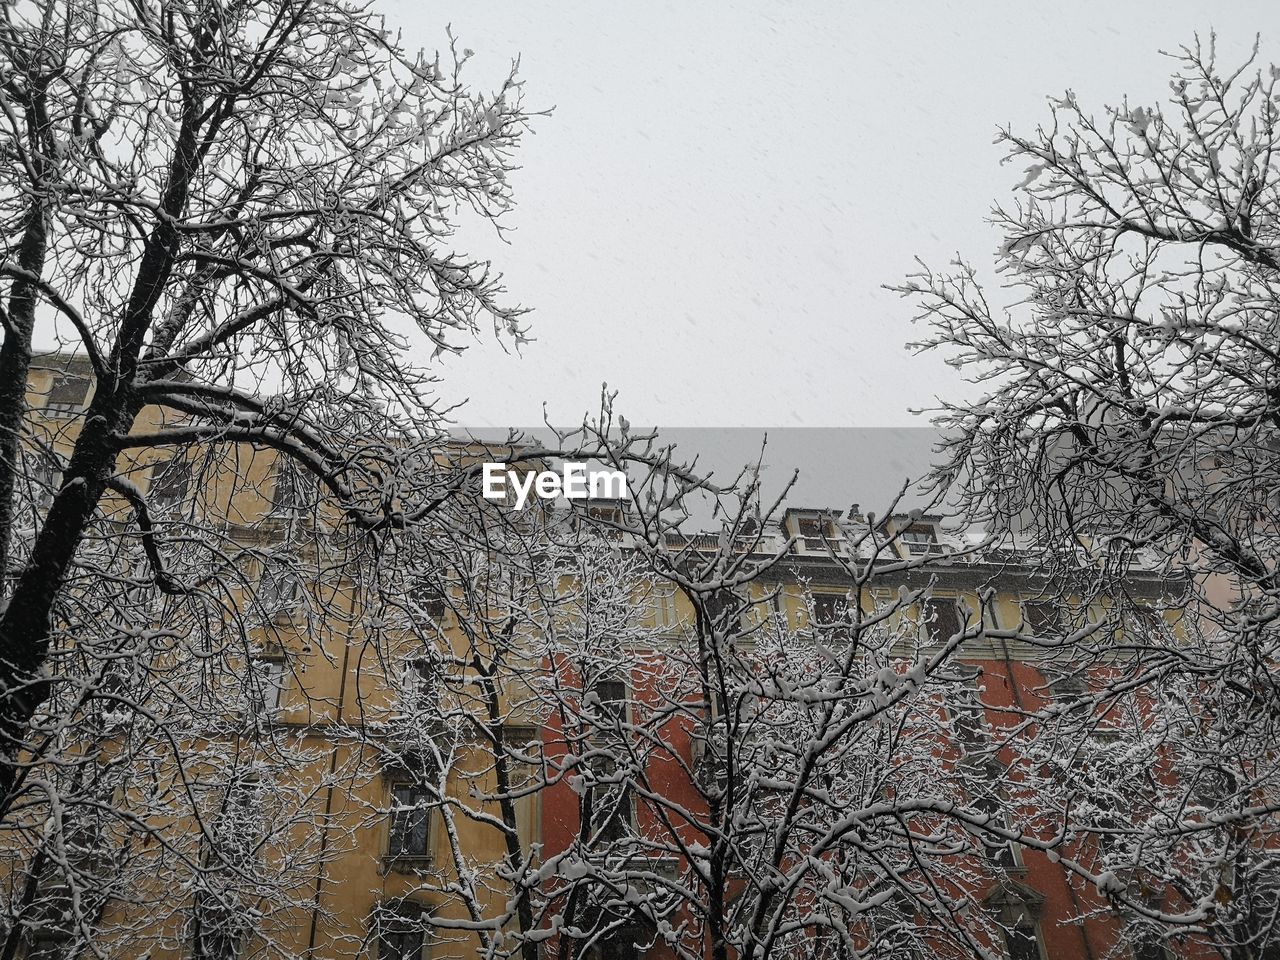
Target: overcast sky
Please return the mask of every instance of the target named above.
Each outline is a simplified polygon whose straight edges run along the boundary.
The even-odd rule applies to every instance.
[[[880,288],[911,270],[915,254],[938,266],[957,253],[988,263],[998,241],[983,220],[993,200],[1008,197],[1021,172],[1004,165],[992,138],[999,123],[1029,129],[1046,116],[1045,97],[1072,87],[1086,105],[1165,98],[1169,63],[1160,54],[1215,26],[1223,53],[1236,57],[1263,29],[1263,59],[1280,61],[1280,24],[1273,3],[1160,2],[790,3],[779,0],[702,4],[488,0],[446,5],[403,0],[382,5],[410,48],[444,46],[446,22],[474,53],[472,79],[495,86],[511,58],[521,55],[529,107],[555,107],[525,144],[512,246],[491,250],[515,298],[532,308],[533,342],[516,358],[484,343],[446,364],[444,396],[471,398],[461,421],[479,426],[540,421],[544,399],[555,421],[575,420],[598,401],[601,380],[621,391],[620,406],[632,421],[670,426],[919,426],[908,410],[963,389],[956,374],[935,358],[912,357],[902,346],[912,335],[908,305]]]

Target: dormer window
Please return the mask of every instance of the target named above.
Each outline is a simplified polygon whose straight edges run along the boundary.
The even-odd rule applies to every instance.
[[[48,416],[60,417],[75,416],[82,408],[90,387],[90,380],[86,377],[64,374],[55,376],[45,406]]]
[[[832,514],[824,512],[813,512],[801,514],[789,514],[784,522],[787,535],[797,537],[796,545],[801,553],[809,554],[828,555],[832,552],[838,552],[843,538],[835,522]]]
[[[623,539],[625,515],[623,500],[610,498],[593,498],[586,501],[584,526],[605,539],[617,541]]]
[[[913,523],[900,532],[900,542],[907,557],[919,557],[939,554],[940,550],[936,527],[931,524],[921,523]]]

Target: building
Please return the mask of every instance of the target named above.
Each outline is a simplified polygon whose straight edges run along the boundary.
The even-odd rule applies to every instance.
[[[1080,598],[1048,581],[1034,558],[978,549],[948,535],[939,517],[915,514],[874,522],[830,511],[791,509],[773,525],[743,524],[735,541],[664,533],[660,550],[627,534],[624,504],[591,504],[583,513],[521,516],[464,496],[459,522],[382,554],[370,542],[334,536],[333,515],[312,484],[269,449],[238,443],[168,454],[141,446],[121,459],[160,536],[167,589],[150,566],[104,595],[96,583],[149,559],[147,538],[126,532],[129,487],[105,504],[78,596],[115,605],[86,631],[63,631],[48,724],[66,731],[58,751],[36,757],[15,816],[0,829],[6,957],[56,957],[94,946],[107,956],[213,960],[275,956],[396,960],[494,955],[611,957],[675,955],[665,940],[715,898],[722,912],[749,902],[741,849],[715,857],[729,791],[797,758],[753,731],[775,720],[743,691],[793,706],[821,701],[770,693],[753,670],[784,642],[819,663],[856,637],[881,637],[867,661],[848,661],[838,696],[900,703],[918,729],[914,759],[934,779],[917,792],[980,812],[992,827],[1026,818],[1005,735],[1045,706],[1084,699],[1107,663],[1080,664],[1033,639],[1062,636],[1065,620],[1114,620],[1107,597]],[[956,864],[949,898],[974,902],[987,919],[965,927],[980,944],[1016,960],[1116,956],[1131,936],[1102,891],[1069,878],[1057,855],[962,832],[966,845],[929,856],[934,865]],[[783,911],[794,929],[775,951],[841,957],[841,924],[853,944],[881,943],[886,957],[951,943],[914,905],[890,898],[854,925],[807,886]],[[32,379],[27,502],[34,524],[58,486],[57,460],[74,437],[92,379],[73,357],[45,357]],[[1125,577],[1128,602],[1175,626],[1182,585],[1134,568]],[[897,745],[883,753],[836,750],[825,771],[855,787],[899,771]],[[941,696],[916,704],[905,681],[924,654],[951,646]],[[693,575],[700,558],[759,558],[760,572],[733,587]],[[698,672],[709,643],[739,674],[711,683]],[[183,592],[191,574],[214,569],[217,588]],[[875,554],[883,573],[859,586],[857,565]],[[684,882],[701,861],[718,864],[702,885]],[[464,467],[491,452],[462,448],[449,454]],[[872,874],[842,863],[850,890]],[[1132,942],[1135,960],[1168,948]],[[776,786],[749,796],[768,809]],[[673,588],[671,573],[707,589]],[[831,866],[834,846],[813,860]],[[911,817],[945,815],[916,806]]]

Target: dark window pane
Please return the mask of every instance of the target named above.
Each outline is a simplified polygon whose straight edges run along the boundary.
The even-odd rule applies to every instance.
[[[282,459],[277,465],[273,507],[282,512],[301,511],[311,508],[316,504],[319,494],[319,480],[313,473],[291,461]]]
[[[178,456],[153,467],[150,495],[150,502],[153,509],[162,512],[169,511],[181,504],[188,494],[193,474],[191,462],[184,457]]]
[[[394,857],[426,856],[429,852],[429,811],[430,793],[425,787],[406,785],[393,787],[392,794],[390,845],[389,854]]]
[[[922,524],[907,527],[901,534],[901,541],[909,556],[926,556],[938,552],[938,542],[935,529],[931,526]]]
[[[71,954],[71,944],[68,938],[48,936],[42,936],[32,941],[26,953],[26,960],[63,960]]]
[[[828,594],[816,594],[813,598],[814,623],[821,628],[825,628],[822,632],[834,636],[848,636],[848,598],[842,595]]]
[[[601,679],[595,683],[594,690],[601,704],[602,713],[608,718],[624,723],[626,719],[627,696],[625,682],[619,679]]]
[[[81,409],[87,396],[90,384],[89,378],[70,375],[55,376],[44,408],[52,415],[74,414]]]
[[[619,764],[615,758],[597,755],[589,762],[592,781],[588,798],[590,802],[589,821],[592,833],[596,838],[598,844],[605,844],[620,840],[630,835],[632,822],[632,795],[624,778],[621,774]]]
[[[592,960],[638,960],[641,954],[636,944],[636,933],[624,927],[601,938],[587,955]]]
[[[947,598],[931,598],[923,601],[923,614],[929,640],[934,643],[944,643],[961,631],[962,623],[958,606],[955,600]]]
[[[436,672],[431,661],[424,659],[415,659],[405,663],[402,685],[402,707],[409,710],[427,710],[435,704]]]
[[[424,943],[424,932],[420,929],[398,929],[396,925],[381,934],[379,938],[379,960],[417,960],[421,957]]]
[[[984,838],[984,845],[988,856],[994,865],[1006,870],[1017,869],[1019,865],[1015,852],[1009,843],[993,835]],[[972,802],[976,811],[989,817],[991,826],[998,829],[1007,827],[1007,822],[1003,813],[1001,798],[994,793],[984,793],[974,798]]]
[[[706,597],[705,606],[706,615],[712,622],[729,631],[734,630],[733,616],[739,605],[739,600],[730,590],[717,590]]]
[[[1133,948],[1134,960],[1168,960],[1169,955],[1162,943],[1156,940],[1146,939],[1135,943]],[[1262,960],[1269,960],[1269,955],[1265,950],[1262,956]]]
[[[197,939],[195,951],[198,960],[233,960],[239,954],[239,938],[231,931],[219,929],[212,929],[203,932]]]
[[[1062,629],[1062,618],[1059,604],[1057,600],[1042,599],[1038,600],[1023,600],[1022,605],[1023,627],[1025,632],[1037,637],[1047,637],[1059,634]]]
[[[250,671],[247,680],[249,685],[248,694],[248,704],[251,711],[259,716],[270,717],[278,710],[285,681],[286,665],[283,660],[275,658],[256,658],[250,661]]]
[[[240,954],[241,928],[238,923],[239,917],[224,903],[210,895],[198,896],[194,908],[195,935],[192,947],[195,960],[233,960]]]
[[[1005,931],[1005,937],[1009,960],[1042,960],[1036,935],[1034,928],[1026,927],[1018,927]]]
[[[446,610],[446,600],[440,585],[433,579],[429,577],[419,577],[410,581],[408,590],[409,600],[431,620],[438,621],[444,617]]]

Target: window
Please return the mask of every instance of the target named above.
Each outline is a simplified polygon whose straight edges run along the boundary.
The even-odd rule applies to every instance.
[[[588,532],[605,540],[618,541],[623,540],[626,517],[624,501],[605,497],[588,499],[584,508],[571,507],[574,529],[581,532]]]
[[[1149,603],[1139,602],[1124,612],[1123,623],[1127,638],[1133,642],[1156,641],[1166,625],[1159,611]]]
[[[795,532],[799,539],[799,543],[805,553],[827,554],[832,551],[839,552],[841,537],[828,516],[819,515],[795,517]]]
[[[958,603],[954,598],[932,597],[922,601],[922,624],[929,643],[946,643],[963,629],[963,621]]]
[[[259,657],[251,660],[248,681],[248,701],[251,711],[257,716],[268,718],[274,715],[279,709],[282,691],[285,681],[285,661],[278,657]]]
[[[389,841],[388,855],[392,858],[426,858],[430,854],[429,819],[431,799],[431,791],[424,786],[411,784],[397,784],[392,786],[391,799]]]
[[[627,719],[627,695],[625,682],[618,678],[600,678],[594,683],[593,690],[600,704],[601,728],[612,728],[615,724],[624,724]]]
[[[277,512],[295,514],[304,512],[314,506],[319,497],[319,480],[314,474],[292,461],[282,457],[277,462],[273,506]]]
[[[447,606],[444,592],[441,586],[434,578],[427,576],[421,576],[410,579],[408,590],[408,597],[412,605],[416,606],[422,613],[432,621],[439,622],[444,618]]]
[[[987,904],[995,913],[1002,930],[1008,960],[1044,960],[1044,952],[1041,940],[1039,919],[1044,897],[1017,880],[1006,878],[987,897]]]
[[[721,791],[725,790],[726,756],[727,748],[723,742],[725,738],[722,732],[709,730],[704,726],[695,736],[692,745],[691,763],[693,775],[700,786]]]
[[[104,732],[113,730],[127,723],[132,718],[133,712],[130,697],[132,682],[132,662],[124,658],[116,658],[102,664],[96,688],[93,694],[94,706],[94,718]]]
[[[940,554],[940,547],[935,528],[928,524],[912,524],[904,529],[900,535],[900,542],[905,553],[909,557],[916,557]]]
[[[1046,692],[1049,698],[1056,700],[1073,701],[1083,698],[1089,692],[1084,678],[1074,674],[1062,674],[1055,677],[1050,678],[1046,688]]]
[[[89,378],[66,374],[56,375],[45,404],[45,410],[49,416],[58,417],[74,416],[82,408],[90,386]]]
[[[511,724],[500,727],[504,745],[509,753],[517,752],[524,756],[535,757],[541,753],[541,740],[538,731],[535,727]],[[524,763],[518,759],[516,763]]]
[[[972,669],[944,690],[945,710],[950,724],[955,746],[967,757],[971,756],[986,757],[990,745],[985,716],[985,707],[978,691],[978,678],[982,675],[978,669]]]
[[[630,835],[634,819],[633,798],[625,773],[616,758],[597,755],[590,761],[591,784],[588,796],[590,832],[596,844],[605,845],[622,840]]]
[[[509,789],[516,794],[514,798],[517,832],[523,847],[540,840],[540,797],[536,787],[542,748],[539,731],[535,727],[508,725],[501,728],[507,765]]]
[[[1093,831],[1099,849],[1106,850],[1118,840],[1111,831],[1123,830],[1131,826],[1131,819],[1126,813],[1134,804],[1141,805],[1149,800],[1142,785],[1134,783],[1126,777],[1126,750],[1120,745],[1121,735],[1115,730],[1099,729],[1090,732],[1080,751],[1085,762],[1078,762],[1064,775],[1082,786],[1082,795],[1088,798],[1088,804],[1078,804],[1078,821],[1084,830]]]
[[[848,597],[842,594],[814,594],[812,598],[813,622],[822,634],[837,638],[847,638],[849,634]]]
[[[1036,637],[1050,637],[1060,634],[1062,630],[1062,620],[1059,601],[1050,599],[1036,599],[1034,600],[1023,600],[1021,604],[1024,631]]]
[[[639,960],[642,954],[636,942],[644,938],[639,930],[624,926],[602,936],[584,955],[585,960]]]
[[[263,572],[257,588],[257,599],[264,612],[269,615],[281,614],[298,607],[302,599],[302,582],[298,571],[290,566],[277,563],[263,565]]]
[[[1043,960],[1039,939],[1038,924],[1033,921],[1028,921],[1005,930],[1005,939],[1009,960]]]
[[[417,960],[421,957],[424,944],[424,933],[420,927],[413,926],[400,929],[393,928],[385,931],[379,936],[379,960]]]
[[[627,757],[621,727],[628,719],[627,685],[623,679],[616,677],[600,677],[591,688],[599,703],[598,739],[595,746],[601,749],[590,758],[589,820],[591,833],[600,843],[612,843],[630,834],[633,800],[622,765]]]
[[[28,455],[31,459],[27,461],[31,466],[29,476],[31,499],[37,510],[47,510],[51,505],[62,484],[62,476],[61,465],[53,463],[51,454],[42,452]]]
[[[1133,944],[1133,954],[1134,960],[1169,960],[1170,955],[1164,943],[1149,934],[1142,939],[1135,940]]]
[[[405,662],[401,684],[402,704],[411,709],[423,709],[433,705],[436,686],[437,672],[432,661],[422,658],[415,658]]]
[[[722,703],[718,695],[712,696],[709,713],[694,731],[692,746],[693,772],[702,785],[722,790],[726,788],[725,778],[727,759],[731,752],[738,764],[749,764],[770,748],[766,738],[761,737],[767,726],[763,716],[767,707],[764,698],[739,688],[728,693],[729,704]]]
[[[211,893],[197,894],[193,920],[194,933],[193,940],[193,960],[233,960],[239,955],[242,933],[235,912]]]
[[[980,755],[986,750],[988,743],[983,707],[975,694],[968,694],[948,704],[948,711],[956,737],[957,745],[965,755]]]
[[[729,589],[719,589],[704,595],[704,612],[713,629],[720,631],[727,637],[741,635],[744,624],[744,609],[746,605],[743,599]]]
[[[390,908],[384,907],[379,909],[375,919],[377,939],[378,960],[421,960],[425,941],[425,925],[426,909],[416,904],[402,903]]]
[[[71,939],[69,935],[60,932],[42,931],[31,939],[30,944],[25,955],[25,960],[62,960],[68,955]]]
[[[150,493],[150,507],[153,512],[161,515],[176,512],[186,498],[191,485],[193,470],[191,461],[180,455],[153,466]]]
[[[1196,803],[1214,812],[1218,812],[1233,801],[1239,790],[1239,778],[1228,768],[1221,766],[1203,767],[1198,771],[1192,786],[1191,797]]]
[[[68,868],[73,872],[95,873],[108,869],[113,851],[111,843],[105,831],[101,813],[93,808],[71,807],[65,811],[62,826],[62,841]],[[61,882],[55,870],[52,878],[55,883]]]
[[[1004,800],[999,791],[998,782],[994,778],[985,791],[973,798],[972,805],[976,811],[988,817],[991,825],[999,829],[1007,828],[1007,821],[1004,815]],[[994,866],[1006,871],[1015,871],[1023,868],[1019,852],[1015,845],[991,835],[984,838],[983,843],[988,857]]]
[[[679,626],[682,621],[680,614],[677,597],[678,591],[674,584],[666,583],[652,585],[651,594],[654,616],[654,625],[659,628],[673,628]]]

